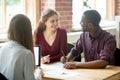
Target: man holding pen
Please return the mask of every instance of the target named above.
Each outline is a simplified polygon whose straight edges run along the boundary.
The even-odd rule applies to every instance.
[[[102,29],[99,24],[101,19],[101,17],[99,13],[95,10],[88,10],[84,12],[80,23],[82,27],[83,31],[83,32],[77,42],[75,46],[75,47],[72,48],[70,53],[66,56],[66,59],[65,57],[61,57],[61,62],[65,64],[64,65],[63,67],[68,69],[81,68],[86,68],[93,69],[104,68],[108,65],[114,65],[114,53],[116,49],[116,41],[114,36],[107,32],[103,30]],[[77,55],[82,53],[83,51],[85,58],[85,62],[75,62],[73,61],[74,59]]]

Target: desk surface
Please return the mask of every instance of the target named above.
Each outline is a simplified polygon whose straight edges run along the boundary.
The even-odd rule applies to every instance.
[[[43,70],[44,74],[44,78],[41,80],[120,80],[120,67],[112,66],[108,66],[104,69],[65,69],[63,68],[63,64],[59,62],[55,62],[57,63],[47,64],[42,64],[41,66]]]

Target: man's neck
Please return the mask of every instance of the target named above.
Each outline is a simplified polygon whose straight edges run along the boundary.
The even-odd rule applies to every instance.
[[[94,38],[96,34],[100,28],[101,27],[96,27],[98,28],[94,28],[88,33],[90,33],[90,37],[93,38]]]

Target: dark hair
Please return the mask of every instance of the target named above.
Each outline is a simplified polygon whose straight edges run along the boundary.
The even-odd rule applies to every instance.
[[[88,21],[89,22],[93,24],[95,26],[99,26],[99,25],[101,18],[100,14],[95,10],[88,10],[84,12],[84,15]]]
[[[8,38],[11,40],[17,41],[17,42],[25,47],[33,52],[33,43],[32,34],[31,23],[29,19],[27,19],[29,18],[22,14],[18,14],[14,16],[11,20],[9,25],[8,34]]]

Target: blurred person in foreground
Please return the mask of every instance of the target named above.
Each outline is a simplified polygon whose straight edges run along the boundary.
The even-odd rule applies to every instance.
[[[8,42],[5,43],[0,50],[0,73],[1,73],[9,80],[33,80],[37,79],[35,80],[40,80],[41,76],[41,70],[39,69],[35,69],[34,57],[33,46],[32,31],[31,27],[31,23],[29,19],[25,15],[21,14],[18,14],[16,15],[11,19],[8,31],[8,40],[9,38]]]

